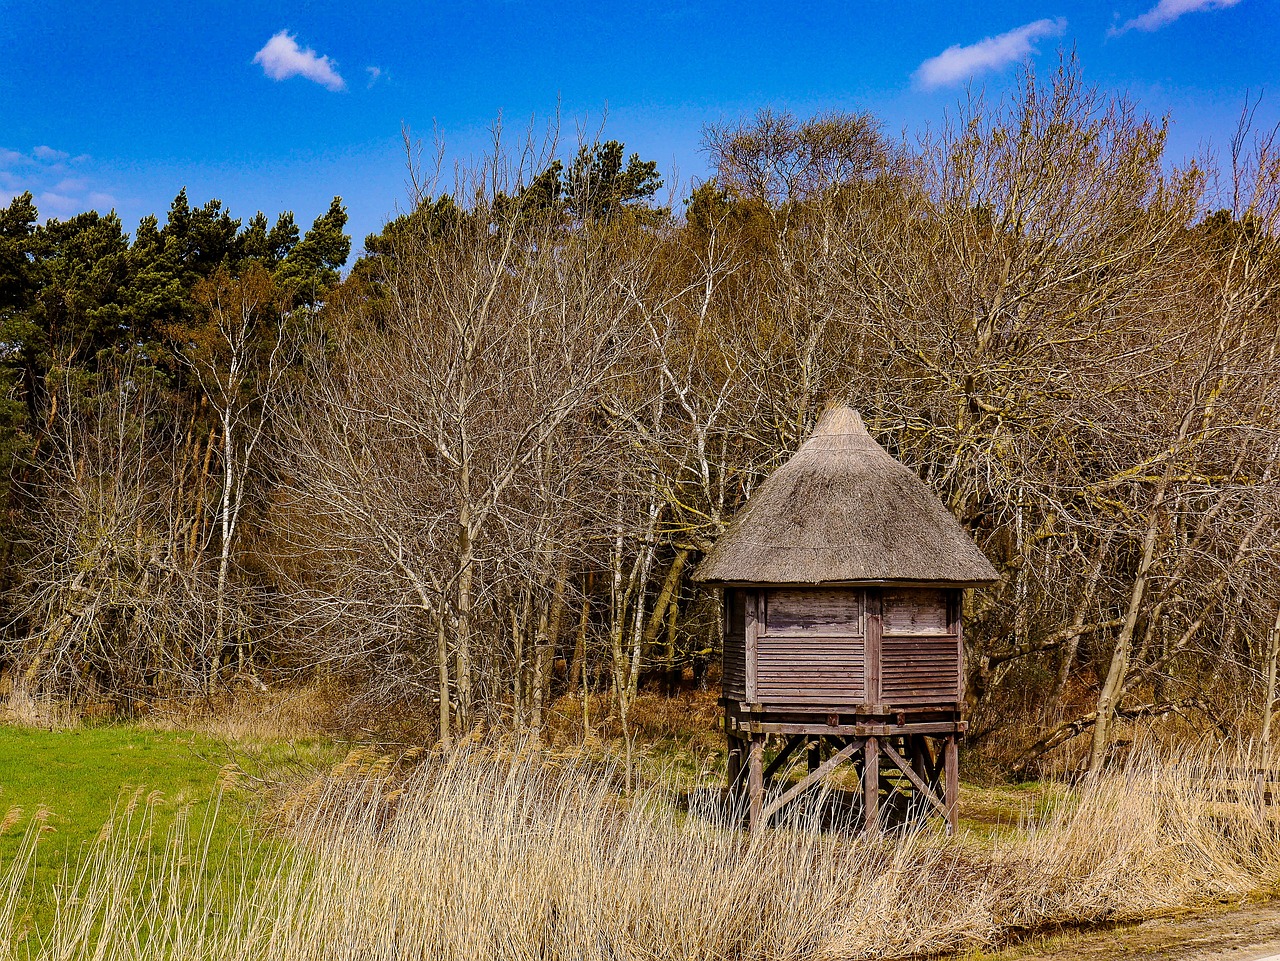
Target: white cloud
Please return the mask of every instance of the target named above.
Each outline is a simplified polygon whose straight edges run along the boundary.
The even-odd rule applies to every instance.
[[[34,195],[41,218],[65,218],[89,209],[105,212],[116,206],[116,199],[109,191],[109,186],[99,183],[88,154],[73,155],[69,152],[41,144],[25,153],[0,146],[0,195],[13,196],[29,191]]]
[[[70,158],[70,154],[64,151],[54,149],[46,145],[35,146],[32,152],[33,156],[38,160],[45,162],[59,162],[64,161]]]
[[[39,212],[46,217],[51,213],[60,217],[68,217],[78,213],[83,209],[80,202],[77,198],[50,191],[46,191],[37,195],[35,199]]]
[[[345,81],[337,72],[333,61],[327,56],[318,55],[312,48],[300,48],[293,36],[283,29],[269,39],[266,45],[255,55],[253,62],[262,65],[265,74],[278,82],[294,76],[301,76],[334,91],[345,89]]]
[[[1187,13],[1234,7],[1241,0],[1159,0],[1155,7],[1143,14],[1128,21],[1118,28],[1113,28],[1108,32],[1113,36],[1135,29],[1149,32],[1154,31],[1172,22]]]
[[[924,89],[933,89],[961,82],[980,72],[996,69],[1035,53],[1035,41],[1044,37],[1057,36],[1064,32],[1067,22],[1064,18],[1049,19],[1045,18],[966,46],[953,45],[938,55],[924,61],[914,73],[913,78],[917,86]]]
[[[381,68],[374,66],[367,66],[365,69],[368,76],[368,80],[367,87],[371,88],[379,79],[382,74]]]

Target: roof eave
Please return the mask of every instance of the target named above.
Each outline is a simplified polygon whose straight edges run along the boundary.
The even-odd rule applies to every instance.
[[[822,580],[818,581],[798,580],[783,581],[779,580],[764,581],[740,579],[700,578],[695,576],[693,580],[702,586],[712,587],[826,587],[883,586],[899,586],[953,588],[967,589],[984,587],[997,583],[1000,578],[960,579],[886,578],[843,580]]]

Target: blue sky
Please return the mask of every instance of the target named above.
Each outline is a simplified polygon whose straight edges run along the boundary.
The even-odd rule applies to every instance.
[[[1028,55],[1044,72],[1053,68],[1059,49],[1076,50],[1088,80],[1108,90],[1128,91],[1148,112],[1173,116],[1172,152],[1179,157],[1209,144],[1225,146],[1247,93],[1264,94],[1259,123],[1280,123],[1280,0],[988,0],[969,3],[938,0],[613,4],[521,0],[207,3],[52,3],[47,0],[0,0],[0,199],[30,188],[47,216],[64,216],[89,207],[118,210],[130,230],[146,212],[162,213],[183,185],[195,203],[219,196],[238,217],[290,209],[307,225],[337,193],[348,203],[356,245],[405,202],[402,123],[428,138],[438,125],[453,156],[463,158],[483,150],[487,129],[499,112],[512,131],[561,111],[564,140],[575,143],[579,124],[594,131],[607,110],[604,134],[657,161],[670,182],[679,178],[678,202],[707,170],[699,145],[704,123],[732,120],[766,105],[802,114],[833,109],[871,110],[893,131],[938,122],[971,83],[993,97],[1008,89],[1017,62]]]

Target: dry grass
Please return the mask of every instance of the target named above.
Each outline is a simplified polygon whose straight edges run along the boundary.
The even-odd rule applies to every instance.
[[[28,727],[50,729],[62,729],[76,726],[80,720],[80,713],[64,699],[32,695],[26,691],[6,684],[7,690],[0,701],[0,722]]]
[[[1221,785],[1252,760],[1209,753],[1131,760],[1127,770],[1064,793],[1065,800],[1004,839],[946,838],[930,830],[899,837],[864,838],[809,830],[804,823],[752,837],[729,824],[707,791],[688,813],[657,789],[623,799],[610,772],[586,761],[470,745],[446,757],[423,755],[408,771],[365,754],[297,796],[285,819],[291,843],[278,854],[210,863],[202,832],[180,819],[162,856],[135,841],[149,829],[145,807],[123,813],[63,881],[56,922],[15,949],[36,958],[419,959],[825,959],[891,957],[991,945],[1015,931],[1055,924],[1134,918],[1210,899],[1243,897],[1272,888],[1280,874],[1280,826],[1272,806],[1245,786],[1225,801]],[[21,942],[25,856],[14,863],[0,888],[9,892],[0,921],[0,943]]]
[[[215,696],[174,699],[156,703],[148,715],[138,720],[145,726],[163,730],[190,730],[232,742],[251,741],[282,741],[327,737],[339,728],[333,718],[343,702],[344,691],[329,689],[322,685],[267,686],[247,682],[238,684]]]
[[[0,678],[0,721],[20,726],[47,729],[64,729],[125,720],[140,727],[168,731],[193,731],[230,741],[260,741],[328,737],[341,726],[334,719],[344,701],[345,692],[314,685],[268,687],[252,678],[235,684],[213,696],[162,698],[135,704],[141,713],[121,716],[117,706],[104,699],[75,701],[62,697],[32,695],[5,677]]]

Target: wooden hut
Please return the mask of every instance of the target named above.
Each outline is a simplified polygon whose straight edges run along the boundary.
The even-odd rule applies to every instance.
[[[761,826],[844,760],[859,768],[866,827],[878,828],[883,797],[909,798],[918,810],[937,810],[954,830],[958,789],[957,740],[966,727],[961,715],[963,688],[962,590],[998,579],[991,564],[931,488],[874,442],[856,411],[840,405],[827,411],[797,453],[762,483],[701,565],[694,579],[723,588],[723,692],[731,790],[742,790],[744,757],[749,816],[753,827]],[[808,774],[795,786],[768,792],[768,781],[803,747],[808,752]],[[783,746],[766,767],[765,748],[769,734]]]

